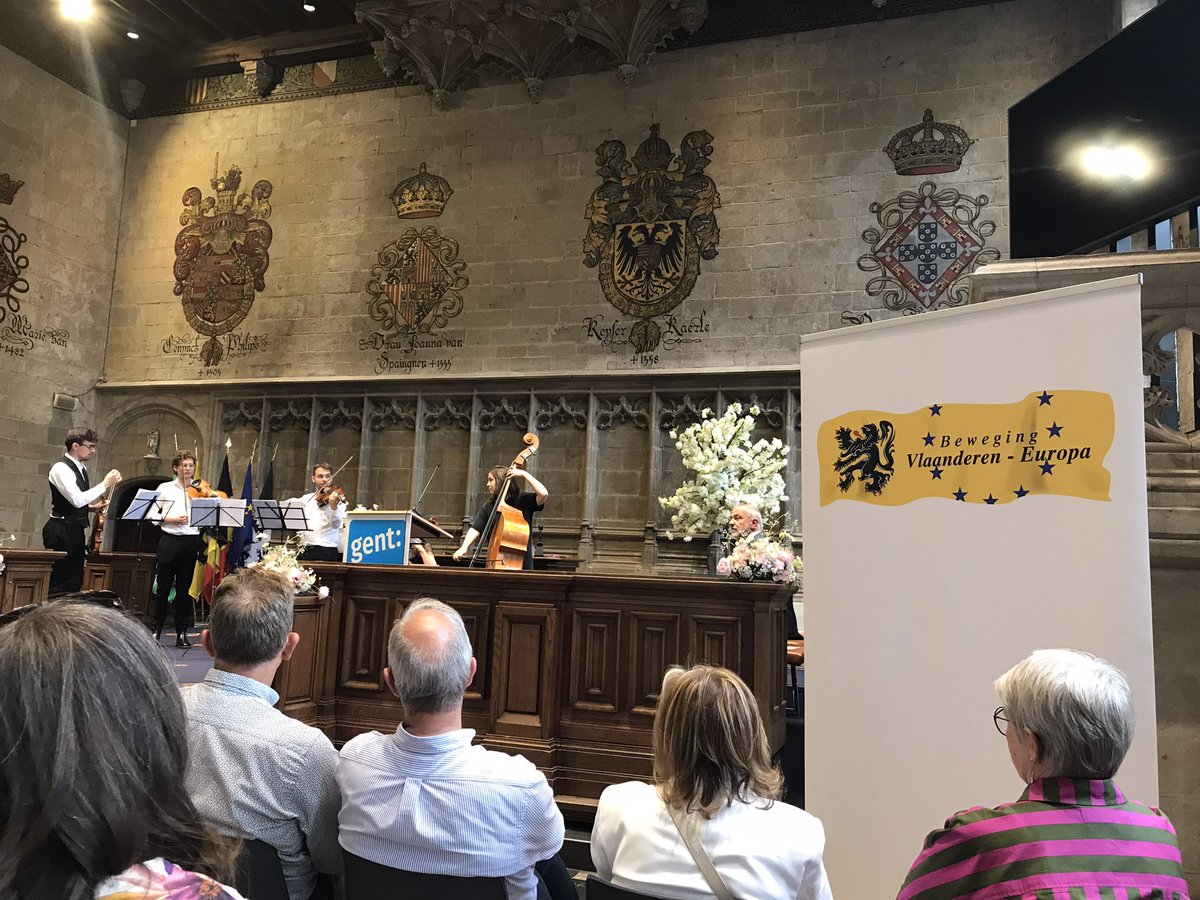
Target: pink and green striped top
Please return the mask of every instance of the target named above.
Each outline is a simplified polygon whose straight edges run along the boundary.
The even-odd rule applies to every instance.
[[[977,807],[958,813],[926,838],[925,847],[912,866],[896,900],[950,900],[957,897],[984,900],[1189,900],[1175,832],[1167,817],[1158,810],[1128,800],[1112,780],[1044,779],[1033,782],[1017,802],[994,808]]]

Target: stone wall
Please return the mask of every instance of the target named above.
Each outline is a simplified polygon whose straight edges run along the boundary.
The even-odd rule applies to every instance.
[[[128,122],[6,49],[0,46],[0,172],[24,183],[10,205],[0,205],[0,217],[28,239],[14,253],[27,258],[28,291],[14,294],[0,321],[0,539],[16,533],[18,546],[41,546],[40,530],[50,508],[45,474],[63,451],[62,438],[72,426],[91,426],[95,416],[94,386],[102,374],[122,200]],[[53,408],[55,393],[65,394],[62,404],[78,399],[76,410]],[[103,466],[109,453],[102,445],[98,462]]]
[[[133,128],[107,367],[112,382],[275,377],[471,378],[482,373],[661,371],[795,364],[799,336],[839,325],[843,312],[877,308],[856,261],[866,250],[862,229],[876,222],[869,205],[917,188],[923,178],[898,176],[882,149],[896,130],[919,123],[925,107],[976,139],[960,172],[931,177],[940,185],[991,198],[982,216],[998,225],[991,244],[1007,249],[1006,107],[1102,43],[1112,27],[1108,0],[1016,0],[1004,4],[661,54],[626,87],[611,72],[549,80],[535,103],[516,85],[456,93],[448,110],[437,112],[422,89],[407,87],[145,120]],[[634,354],[626,340],[631,323],[604,300],[595,270],[581,264],[585,205],[597,185],[595,150],[603,140],[621,140],[631,158],[654,121],[674,150],[689,131],[704,129],[714,135],[710,174],[721,195],[719,256],[703,262],[694,290],[661,325],[673,341],[648,354]],[[217,367],[200,366],[172,276],[182,194],[195,185],[208,197],[216,152],[223,170],[234,163],[243,170],[243,192],[260,179],[270,180],[273,236],[265,284]],[[457,241],[468,279],[462,312],[434,335],[428,348],[381,347],[372,337],[380,328],[367,314],[367,280],[380,248],[409,228],[432,226]],[[398,221],[388,194],[423,162],[449,181],[455,192],[440,218]],[[616,343],[603,340],[614,323]]]

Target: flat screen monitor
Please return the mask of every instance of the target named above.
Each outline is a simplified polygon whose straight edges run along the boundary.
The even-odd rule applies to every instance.
[[[1200,0],[1166,0],[1071,68],[1008,109],[1011,255],[1014,259],[1088,252],[1195,205],[1200,199]]]

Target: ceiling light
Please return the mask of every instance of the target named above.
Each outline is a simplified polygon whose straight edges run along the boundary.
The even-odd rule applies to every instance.
[[[132,31],[127,31],[127,37],[131,39],[135,40],[139,39],[140,35],[136,32]]]
[[[69,20],[78,21],[84,21],[90,19],[94,12],[92,0],[60,0],[60,10],[62,15]]]
[[[311,13],[316,11],[316,6],[311,3],[303,3],[303,9],[307,12]]]

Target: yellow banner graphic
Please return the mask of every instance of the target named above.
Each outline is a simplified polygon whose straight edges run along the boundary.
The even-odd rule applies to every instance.
[[[1114,436],[1114,405],[1110,394],[1092,391],[1047,389],[1011,404],[935,403],[912,412],[898,414],[875,410],[854,410],[822,423],[817,435],[820,472],[820,502],[822,507],[842,498],[887,506],[900,506],[928,496],[968,503],[1003,504],[1041,493],[1109,502],[1111,474],[1103,465]]]

